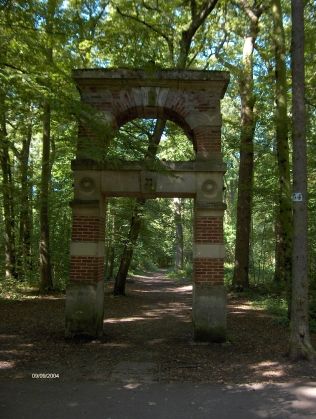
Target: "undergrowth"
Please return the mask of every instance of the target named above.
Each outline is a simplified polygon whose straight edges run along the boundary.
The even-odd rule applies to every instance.
[[[289,326],[290,322],[288,315],[288,304],[287,300],[284,296],[280,295],[270,294],[264,295],[261,293],[257,294],[252,291],[246,293],[254,307],[262,308],[275,317],[275,321],[280,324],[287,326]],[[310,330],[312,333],[316,333],[316,306],[315,308],[316,299],[313,293],[310,297],[310,306],[309,310],[310,324]]]
[[[13,279],[7,279],[0,282],[0,298],[8,300],[22,300],[27,298],[31,298],[37,296],[33,294],[38,294],[38,288],[35,288],[27,283],[18,281]]]

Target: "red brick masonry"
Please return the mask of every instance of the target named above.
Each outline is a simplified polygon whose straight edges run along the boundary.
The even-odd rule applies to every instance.
[[[223,217],[205,216],[197,216],[195,220],[194,233],[195,237],[194,239],[195,243],[223,243]]]
[[[195,258],[193,262],[194,264],[194,276],[196,284],[201,282],[205,283],[207,282],[213,285],[223,285],[224,269],[224,259],[220,258],[216,258],[212,259],[208,258]]]
[[[70,265],[70,279],[74,281],[79,280],[89,280],[97,282],[98,281],[103,280],[104,272],[104,257],[74,256],[71,256]]]
[[[73,220],[72,237],[72,241],[95,241],[104,240],[105,235],[104,222],[105,222],[104,218],[99,217],[87,216],[82,216],[74,215]]]

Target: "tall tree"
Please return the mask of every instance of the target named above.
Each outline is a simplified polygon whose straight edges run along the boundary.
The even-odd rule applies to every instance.
[[[40,204],[40,245],[39,249],[40,265],[40,288],[43,293],[53,289],[53,284],[50,247],[49,208],[49,191],[51,179],[51,164],[50,160],[51,140],[51,106],[49,97],[43,98],[42,115],[42,125],[43,129],[42,140],[42,162],[41,181]],[[48,0],[45,21],[45,31],[47,39],[45,47],[45,59],[48,73],[53,64],[53,39],[54,17],[57,8],[58,0]],[[49,85],[46,87],[49,89]]]
[[[292,215],[291,194],[288,131],[287,98],[286,52],[285,35],[283,25],[283,14],[280,0],[272,0],[272,11],[273,19],[275,59],[275,92],[276,100],[275,121],[276,137],[277,157],[279,176],[279,202],[276,222],[275,281],[287,284],[290,290],[291,278],[292,238]]]
[[[25,128],[24,137],[22,140],[22,148],[19,154],[20,166],[20,181],[21,191],[20,195],[19,234],[19,269],[22,275],[29,274],[32,264],[31,257],[32,259],[31,250],[31,235],[32,227],[30,201],[29,170],[30,149],[32,138],[32,126],[31,111],[28,117],[29,119]]]
[[[176,230],[175,241],[175,270],[179,270],[183,269],[184,263],[184,244],[183,233],[182,210],[182,202],[181,198],[174,198],[174,218]]]
[[[309,359],[315,358],[316,354],[311,344],[309,330],[309,320],[308,309],[309,305],[308,296],[308,249],[307,230],[308,226],[307,215],[307,157],[306,134],[305,89],[304,52],[304,0],[291,0],[292,22],[292,103],[293,125],[293,217],[294,224],[292,266],[292,289],[291,312],[290,355],[291,359],[295,360],[301,358]]]
[[[5,237],[4,244],[5,242],[5,274],[6,278],[17,278],[16,261],[15,234],[15,221],[13,191],[13,183],[9,150],[9,144],[7,136],[6,123],[6,106],[5,93],[0,87],[0,152],[1,158],[2,180],[3,209],[4,211]]]
[[[235,263],[233,281],[233,286],[238,287],[245,288],[249,287],[249,257],[252,209],[253,189],[254,155],[254,147],[253,142],[256,123],[256,116],[254,110],[255,100],[253,83],[253,55],[255,44],[259,31],[259,19],[263,11],[262,2],[254,0],[252,6],[245,0],[240,0],[240,4],[249,19],[249,25],[247,33],[244,40],[243,55],[242,61],[243,65],[239,78],[239,90],[241,101],[241,120],[240,143],[240,156],[238,186],[237,213],[235,253]]]

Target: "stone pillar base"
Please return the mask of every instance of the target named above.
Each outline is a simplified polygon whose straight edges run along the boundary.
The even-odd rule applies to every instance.
[[[226,340],[226,292],[224,286],[220,285],[198,284],[194,284],[193,293],[193,318],[194,340],[205,342],[222,342]]]
[[[104,298],[104,288],[103,281],[98,281],[97,283],[77,282],[71,282],[68,286],[66,292],[65,332],[65,338],[71,338],[77,336],[98,337],[102,336],[103,330]]]

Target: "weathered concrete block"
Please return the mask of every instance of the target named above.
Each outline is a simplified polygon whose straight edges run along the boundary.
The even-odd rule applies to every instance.
[[[226,340],[226,292],[224,286],[219,285],[217,286],[212,286],[208,284],[194,284],[193,293],[193,318],[194,338],[196,341],[213,342],[222,342]]]
[[[103,332],[104,296],[104,288],[103,281],[96,282],[98,283],[71,282],[67,288],[66,293],[65,331],[65,336],[68,338],[79,336],[100,337]]]

